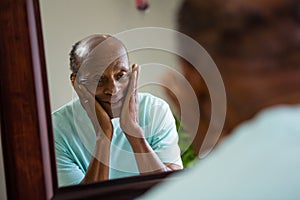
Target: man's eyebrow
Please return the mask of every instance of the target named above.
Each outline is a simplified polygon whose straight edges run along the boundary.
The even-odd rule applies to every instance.
[[[124,71],[129,71],[130,69],[129,68],[124,66],[125,65],[121,65],[121,70]]]
[[[130,70],[129,67],[126,67],[126,63],[125,62],[117,61],[114,65],[119,67],[120,68],[122,69],[120,70],[129,71]]]
[[[123,65],[125,63],[123,61],[117,60],[117,62],[116,60],[114,64],[117,65]]]

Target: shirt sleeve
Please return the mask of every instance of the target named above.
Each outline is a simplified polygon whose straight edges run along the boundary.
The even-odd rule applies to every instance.
[[[55,139],[56,160],[58,179],[58,183],[60,187],[63,186],[71,185],[75,184],[79,184],[84,177],[84,173],[82,171],[76,163],[72,158],[71,154],[66,148],[67,144],[63,145],[64,141],[62,137],[56,136]]]
[[[163,100],[159,100],[154,103],[151,107],[149,111],[149,120],[152,127],[147,127],[151,133],[150,144],[155,153],[156,153],[163,163],[169,163],[176,164],[182,167],[182,162],[180,154],[180,149],[178,145],[178,134],[176,128],[175,120],[173,115],[170,109],[168,104]]]

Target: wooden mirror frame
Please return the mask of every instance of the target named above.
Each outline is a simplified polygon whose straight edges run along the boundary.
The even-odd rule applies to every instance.
[[[43,40],[40,13],[39,0],[1,0],[0,3],[0,76],[0,111],[2,144],[7,194],[7,198],[16,200],[21,199],[73,199],[71,198],[82,199],[88,198],[90,199],[104,197],[107,199],[131,199],[140,195],[156,184],[163,180],[171,173],[163,173],[144,176],[125,178],[79,186],[72,186],[58,189],[57,181],[54,146],[48,88]]]

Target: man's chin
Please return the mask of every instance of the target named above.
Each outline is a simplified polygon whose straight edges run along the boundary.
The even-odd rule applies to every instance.
[[[105,109],[111,119],[120,117],[120,111],[121,113],[120,109],[112,109],[114,110],[110,109]]]
[[[121,110],[121,106],[114,107],[110,104],[105,102],[98,101],[102,106],[103,108],[109,116],[111,119],[120,117]]]
[[[120,117],[120,112],[112,112],[114,113],[109,113],[109,116],[111,119]]]

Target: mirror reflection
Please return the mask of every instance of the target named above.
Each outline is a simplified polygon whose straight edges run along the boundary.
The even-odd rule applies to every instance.
[[[49,79],[52,115],[54,130],[59,186],[65,186],[150,173],[182,169],[184,165],[192,163],[195,157],[189,147],[191,140],[189,136],[180,126],[180,113],[171,97],[169,88],[164,86],[164,81],[168,80],[168,73],[178,70],[178,60],[177,56],[162,50],[141,49],[127,51],[127,45],[113,35],[131,28],[150,26],[156,26],[175,29],[176,10],[182,1],[153,1],[147,11],[137,10],[133,1],[81,1],[47,1],[41,0],[41,11],[45,45],[47,68]],[[190,153],[188,160],[183,163],[181,158],[184,152]]]
[[[70,54],[70,65],[71,71],[70,80],[78,96],[78,97],[52,113],[56,150],[57,165],[59,186],[81,183],[86,183],[149,173],[183,169],[178,142],[178,135],[173,115],[167,103],[149,93],[138,93],[138,80],[140,68],[136,63],[130,66],[126,47],[118,39],[109,35],[100,34],[89,36],[74,44]]]

